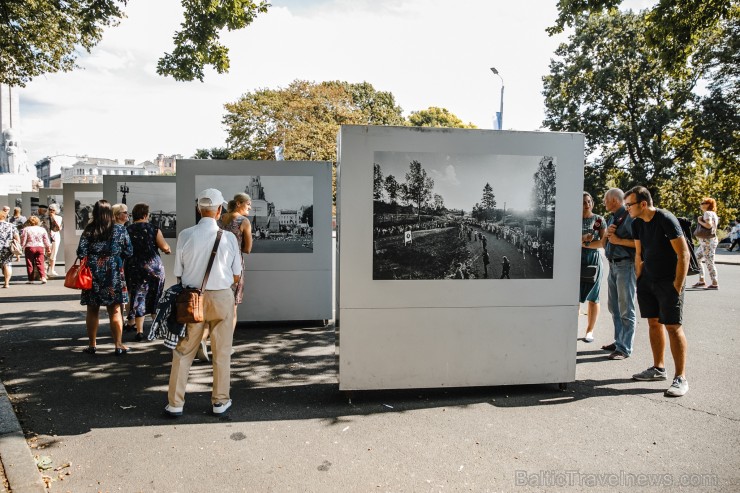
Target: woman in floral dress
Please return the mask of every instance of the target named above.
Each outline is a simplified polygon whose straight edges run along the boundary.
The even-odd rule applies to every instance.
[[[149,223],[149,206],[143,202],[134,206],[132,210],[133,223],[128,226],[127,230],[133,246],[133,255],[125,261],[125,270],[127,283],[130,293],[131,303],[128,318],[135,321],[136,332],[135,341],[141,341],[145,338],[143,332],[145,315],[155,313],[158,301],[164,289],[165,281],[165,270],[159,254],[160,250],[167,254],[171,254],[171,249],[166,242],[160,229]]]
[[[83,290],[81,294],[81,304],[87,306],[86,326],[90,345],[83,352],[95,355],[100,306],[105,306],[109,316],[111,332],[115,347],[115,355],[120,356],[126,354],[129,350],[122,342],[122,307],[129,299],[123,268],[125,258],[130,257],[133,251],[129,236],[125,228],[119,225],[114,225],[113,214],[110,202],[100,199],[93,207],[91,222],[87,224],[82,234],[77,250],[77,258],[87,257],[87,262],[91,270],[93,281],[92,290]]]

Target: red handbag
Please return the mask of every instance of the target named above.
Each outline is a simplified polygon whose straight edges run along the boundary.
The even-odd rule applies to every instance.
[[[64,286],[73,289],[88,290],[92,289],[92,275],[91,270],[87,264],[87,257],[83,257],[81,260],[77,258],[72,266],[66,272],[65,277]]]

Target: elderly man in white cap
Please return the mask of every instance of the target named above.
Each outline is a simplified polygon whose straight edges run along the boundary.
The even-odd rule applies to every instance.
[[[168,404],[165,408],[165,414],[174,417],[182,415],[189,370],[200,344],[205,324],[210,328],[213,369],[212,410],[214,414],[221,415],[231,407],[230,390],[230,365],[234,326],[234,293],[230,287],[238,281],[242,273],[241,254],[236,238],[231,232],[223,231],[205,287],[203,304],[204,322],[188,324],[186,337],[180,340],[174,351],[168,391]],[[184,287],[200,287],[204,278],[219,228],[215,220],[220,217],[224,200],[220,190],[206,188],[197,195],[197,203],[201,218],[197,225],[182,231],[178,238],[174,273]]]

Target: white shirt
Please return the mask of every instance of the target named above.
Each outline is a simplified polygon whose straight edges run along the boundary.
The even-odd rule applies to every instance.
[[[703,220],[706,222],[711,224],[713,226],[709,229],[715,230],[717,228],[718,224],[718,215],[713,211],[705,211],[703,215]]]
[[[203,216],[197,225],[183,230],[178,237],[174,271],[175,276],[181,278],[183,286],[200,288],[205,274],[209,258],[219,229],[215,219]],[[222,235],[205,290],[220,290],[230,288],[234,281],[234,276],[242,276],[242,259],[235,235],[225,230]]]

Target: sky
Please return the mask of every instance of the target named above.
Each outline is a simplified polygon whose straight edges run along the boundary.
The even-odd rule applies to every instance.
[[[542,81],[555,48],[567,35],[549,37],[544,30],[556,19],[556,0],[462,0],[454,2],[438,0],[273,0],[271,8],[246,29],[221,35],[228,49],[232,67],[226,75],[207,69],[205,81],[179,82],[156,75],[157,58],[173,48],[172,37],[183,18],[180,0],[130,0],[125,10],[128,17],[118,26],[107,30],[101,43],[78,60],[81,70],[38,77],[20,91],[21,144],[27,151],[31,165],[45,156],[78,155],[116,159],[153,160],[158,154],[192,156],[197,148],[225,147],[224,105],[255,89],[287,87],[292,80],[369,82],[378,90],[391,91],[406,114],[433,106],[445,107],[463,120],[489,130],[500,102],[501,80],[489,70],[496,66],[505,84],[503,129],[540,130],[544,116]],[[655,3],[647,0],[627,0],[626,5],[638,8]]]
[[[405,175],[409,170],[409,163],[413,160],[418,160],[434,182],[433,194],[441,194],[447,208],[461,209],[470,212],[475,204],[481,202],[485,183],[491,184],[498,208],[515,209],[522,211],[531,209],[532,201],[533,177],[543,156],[522,156],[483,154],[462,154],[387,152],[374,152],[374,162],[379,164],[384,177],[392,173],[400,183],[406,182]]]

